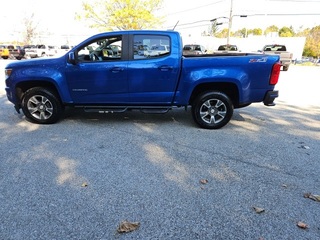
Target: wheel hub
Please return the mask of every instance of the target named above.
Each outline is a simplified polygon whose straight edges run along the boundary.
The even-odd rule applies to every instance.
[[[41,104],[38,106],[38,110],[41,111],[45,111],[46,109],[45,105]]]
[[[209,114],[214,115],[216,115],[218,111],[216,108],[212,108],[212,106],[209,110]]]

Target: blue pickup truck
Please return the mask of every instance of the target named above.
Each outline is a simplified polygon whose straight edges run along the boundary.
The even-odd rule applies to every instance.
[[[123,112],[127,110],[139,110],[145,113],[164,113],[175,107],[191,107],[192,117],[200,127],[210,129],[217,129],[222,127],[230,121],[234,109],[244,107],[256,102],[262,102],[267,106],[273,106],[278,93],[274,88],[279,79],[280,69],[279,56],[243,53],[183,56],[183,46],[180,34],[174,31],[152,31],[139,30],[137,31],[122,31],[101,33],[85,40],[61,57],[24,60],[10,63],[5,68],[5,88],[8,100],[13,103],[18,114],[22,110],[27,120],[35,123],[44,124],[56,123],[61,117],[65,106],[81,107],[88,112],[108,113]]]

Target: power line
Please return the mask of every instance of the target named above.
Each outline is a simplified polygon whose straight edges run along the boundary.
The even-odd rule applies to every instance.
[[[193,7],[193,8],[180,11],[171,13],[167,14],[169,15],[174,15],[180,13],[182,13],[190,11],[195,11],[193,10],[198,9],[213,5],[223,2],[225,1],[223,0],[219,0],[221,1],[216,1],[216,2],[204,5],[197,7]]]
[[[268,1],[281,2],[298,2],[309,3],[307,2],[312,3],[320,3],[319,0],[270,0]]]
[[[320,13],[264,13],[260,14],[249,14],[246,16],[316,16],[320,15]]]

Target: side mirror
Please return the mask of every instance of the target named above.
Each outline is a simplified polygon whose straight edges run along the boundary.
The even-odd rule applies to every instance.
[[[68,57],[68,62],[71,64],[75,65],[77,62],[76,63],[75,53],[73,52],[69,52]]]

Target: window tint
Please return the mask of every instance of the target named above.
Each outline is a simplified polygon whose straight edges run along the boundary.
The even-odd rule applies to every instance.
[[[122,50],[122,36],[111,36],[113,37],[99,39],[85,46],[78,50],[78,61],[81,62],[89,62],[104,61],[121,60]]]
[[[268,45],[264,47],[264,51],[286,51],[286,46],[282,45]]]
[[[165,56],[170,54],[171,45],[169,36],[153,35],[135,35],[134,38],[134,44],[133,48],[134,54],[133,52],[134,59],[140,59],[153,58]]]

